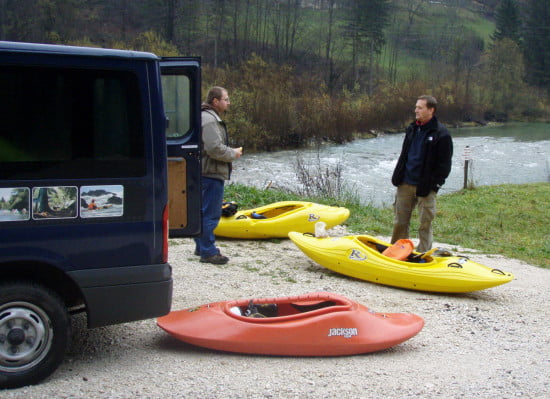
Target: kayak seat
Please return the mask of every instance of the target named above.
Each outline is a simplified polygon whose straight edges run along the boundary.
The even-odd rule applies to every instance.
[[[376,250],[381,253],[382,253],[388,248],[390,248],[386,245],[375,242],[371,242],[369,243],[376,247]]]
[[[307,312],[332,306],[336,306],[336,302],[328,300],[328,301],[319,302],[319,303],[305,305],[292,303],[291,305],[296,309],[302,313]]]
[[[399,239],[394,244],[383,251],[382,254],[391,258],[403,261],[407,260],[407,259],[414,249],[414,245],[411,240],[407,239]]]

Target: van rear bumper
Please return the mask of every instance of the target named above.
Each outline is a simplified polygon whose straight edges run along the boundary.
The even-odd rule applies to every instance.
[[[84,297],[88,319],[88,327],[91,328],[120,323],[157,317],[167,314],[171,307],[173,283],[171,266],[167,263],[161,264],[112,268],[90,269],[74,271],[68,273],[79,286]]]

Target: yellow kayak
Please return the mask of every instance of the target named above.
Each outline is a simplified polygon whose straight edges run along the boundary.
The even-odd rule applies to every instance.
[[[466,257],[452,256],[439,257],[430,255],[432,251],[424,254],[413,251],[404,262],[381,254],[392,245],[367,235],[356,235],[340,237],[317,238],[313,236],[291,231],[288,236],[306,255],[323,267],[348,276],[376,283],[415,290],[454,293],[476,291],[500,285],[509,282],[514,279],[513,274],[490,268],[472,261]]]
[[[314,233],[316,222],[325,222],[327,230],[345,221],[349,216],[348,208],[323,205],[310,202],[296,201],[283,201],[256,208],[240,211],[229,217],[221,217],[219,224],[214,231],[215,235],[223,237],[248,239],[284,237],[288,237],[288,233],[292,231],[303,233]]]

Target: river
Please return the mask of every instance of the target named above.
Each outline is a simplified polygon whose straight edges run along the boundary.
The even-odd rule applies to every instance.
[[[294,150],[266,153],[246,154],[246,146],[244,146],[244,155],[234,163],[233,182],[261,188],[269,184],[274,187],[290,189],[296,188],[299,183],[295,170],[298,155],[308,164],[314,165],[318,155],[323,165],[340,166],[346,190],[356,194],[363,203],[383,207],[391,205],[395,190],[390,181],[392,172],[399,154],[404,134],[400,134],[387,134],[371,139],[362,139],[342,145],[323,145],[320,149]],[[464,164],[467,157],[471,159],[468,174],[468,181],[476,186],[502,184],[514,184],[550,181],[550,124],[538,123],[511,123],[506,125],[469,128],[450,129],[454,145],[453,165],[451,173],[439,194],[444,194],[460,190],[464,183]]]

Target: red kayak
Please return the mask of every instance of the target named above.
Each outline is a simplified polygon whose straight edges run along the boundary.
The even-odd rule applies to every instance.
[[[332,356],[357,354],[378,351],[400,344],[417,334],[424,327],[424,320],[415,314],[401,313],[379,313],[373,312],[363,305],[333,293],[318,292],[292,297],[248,299],[220,302],[202,305],[194,308],[175,311],[157,319],[157,325],[178,339],[191,344],[212,349],[232,352],[273,355],[306,356]]]

